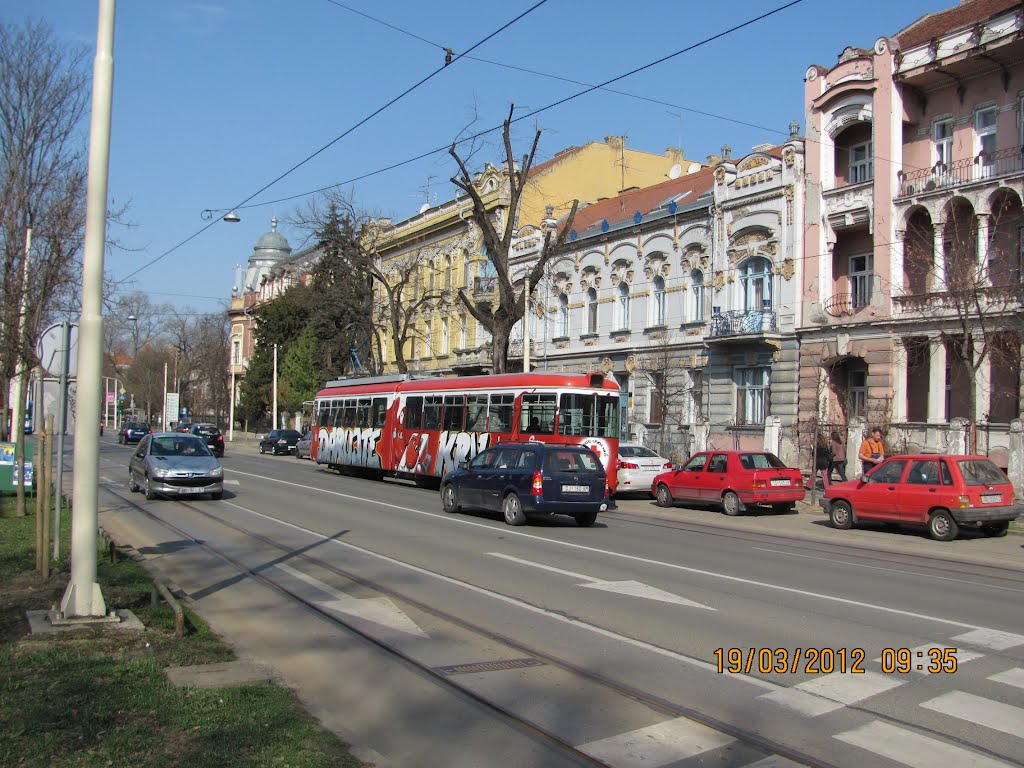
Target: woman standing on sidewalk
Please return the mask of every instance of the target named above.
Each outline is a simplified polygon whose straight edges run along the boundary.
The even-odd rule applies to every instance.
[[[845,482],[847,478],[845,470],[847,461],[846,448],[838,432],[834,431],[831,434],[830,450],[831,454],[831,459],[828,471],[828,478],[831,483],[833,470],[837,470],[841,482]]]

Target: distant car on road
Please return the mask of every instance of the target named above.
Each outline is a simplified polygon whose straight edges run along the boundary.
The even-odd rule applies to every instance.
[[[301,459],[305,458],[307,459],[311,458],[312,435],[311,431],[308,430],[303,433],[299,441],[296,442],[295,451],[296,458]]]
[[[259,448],[261,455],[269,451],[274,454],[286,454],[295,452],[295,447],[301,436],[297,430],[291,429],[277,429],[270,432],[259,441]]]
[[[1014,488],[1005,474],[987,457],[966,455],[898,455],[885,460],[859,479],[826,486],[820,503],[834,528],[847,529],[860,522],[879,522],[913,526],[925,526],[933,539],[944,541],[955,539],[961,529],[971,528],[993,537],[1006,535],[1010,522],[1024,513],[1024,507],[1015,501]]]
[[[771,452],[706,451],[695,454],[684,466],[661,473],[654,479],[651,490],[656,496],[658,505],[664,507],[674,506],[677,501],[721,506],[726,515],[734,516],[754,506],[769,506],[776,512],[792,511],[796,502],[804,498],[805,492],[802,474],[799,469],[788,467]]]
[[[171,496],[182,497],[209,494],[214,501],[223,497],[223,471],[220,463],[199,436],[174,432],[145,435],[129,461],[129,487],[132,492],[143,490],[147,499],[152,500],[160,496]]]
[[[215,424],[207,423],[193,423],[190,428],[190,433],[198,436],[203,439],[214,454],[219,457],[223,457],[225,448],[224,443],[224,438],[220,430]]]
[[[441,491],[442,506],[446,512],[456,512],[463,508],[501,511],[507,524],[519,526],[526,523],[528,514],[562,514],[572,516],[579,526],[591,526],[595,521],[598,513],[608,508],[608,488],[605,470],[595,453],[585,446],[547,443],[532,441],[523,443],[503,442],[484,450],[470,461],[447,473],[442,480]]]
[[[137,443],[143,438],[152,432],[149,424],[145,422],[128,422],[121,430],[118,435],[118,442],[121,444]]]
[[[643,445],[620,443],[618,451],[617,476],[617,484],[616,497],[620,496],[625,493],[636,492],[650,494],[654,478],[663,471],[672,469],[672,462]]]
[[[182,421],[176,424],[173,431],[181,433],[190,433],[193,425],[191,422]]]

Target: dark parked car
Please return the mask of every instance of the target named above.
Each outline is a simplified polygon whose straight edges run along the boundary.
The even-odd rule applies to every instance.
[[[220,430],[215,424],[205,423],[196,423],[191,425],[189,432],[202,438],[210,449],[217,457],[224,457],[224,438]]]
[[[283,454],[294,453],[297,442],[301,439],[301,435],[297,430],[291,429],[277,429],[270,432],[259,441],[259,449],[261,454],[268,452],[275,454]]]
[[[296,444],[295,451],[296,458],[300,459],[304,458],[311,459],[312,436],[312,432],[307,430]]]
[[[900,455],[885,460],[860,479],[827,485],[820,503],[835,528],[848,529],[860,522],[880,522],[914,526],[926,526],[931,537],[942,542],[955,539],[962,527],[976,529],[989,536],[1004,536],[1010,523],[1024,512],[1024,507],[1015,500],[1014,488],[1005,474],[988,457],[963,455]]]
[[[672,507],[677,501],[720,506],[726,515],[736,515],[752,507],[768,505],[776,512],[789,512],[805,495],[802,475],[799,469],[788,467],[772,453],[764,452],[708,451],[695,454],[685,465],[659,474],[653,481],[651,490],[655,495],[659,506]]]
[[[128,422],[118,434],[118,442],[121,444],[137,443],[143,438],[152,432],[149,424],[144,422]]]
[[[174,432],[186,433],[190,433],[193,425],[191,422],[182,421],[177,423],[174,428]]]
[[[445,475],[441,487],[442,506],[446,512],[457,512],[463,507],[502,512],[505,522],[510,525],[524,525],[530,513],[571,515],[580,526],[590,526],[595,522],[597,514],[608,509],[608,489],[605,469],[595,454],[584,446],[531,442],[517,443],[509,442],[496,445],[484,450],[471,460]]]
[[[171,432],[147,435],[141,440],[130,461],[129,468],[129,487],[132,493],[142,489],[149,501],[159,496],[194,496],[208,494],[215,500],[223,497],[223,471],[219,461],[212,453],[202,439],[194,435]]]

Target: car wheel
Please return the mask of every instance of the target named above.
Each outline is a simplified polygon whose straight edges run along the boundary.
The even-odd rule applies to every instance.
[[[509,493],[504,499],[502,509],[505,522],[509,525],[516,526],[520,526],[526,524],[526,516],[522,509],[521,503],[518,497],[515,493]]]
[[[458,491],[452,483],[446,483],[441,490],[442,504],[444,511],[450,513],[455,513],[460,511],[461,507],[458,501]]]
[[[157,493],[153,490],[151,478],[147,475],[145,479],[145,496],[147,500],[155,500],[157,497]]]
[[[265,454],[266,452],[265,445],[261,443],[259,446],[259,450],[261,454]]]
[[[212,500],[221,500],[223,497],[223,493],[224,492],[221,491],[217,492],[212,492],[210,495]]]
[[[658,506],[663,507],[672,507],[674,503],[670,490],[665,484],[660,484],[658,487],[656,497]]]
[[[983,524],[981,529],[985,536],[992,537],[1001,537],[1006,536],[1009,528],[1009,521],[1002,521],[1002,522]]]
[[[938,510],[931,515],[929,522],[929,533],[932,538],[938,541],[951,541],[958,535],[959,529],[957,524],[948,511],[944,510]]]
[[[135,493],[139,491],[140,487],[138,483],[135,480],[134,474],[129,470],[129,481],[128,485],[131,493]]]
[[[574,518],[578,526],[583,527],[590,527],[595,523],[597,516],[597,511],[591,511],[589,512],[580,512],[575,515]]]
[[[847,501],[836,501],[831,503],[829,511],[830,522],[833,528],[845,530],[852,528],[853,523],[853,510]]]
[[[740,510],[740,501],[737,495],[731,491],[727,491],[723,494],[722,503],[724,513],[729,516],[735,516],[739,514]]]

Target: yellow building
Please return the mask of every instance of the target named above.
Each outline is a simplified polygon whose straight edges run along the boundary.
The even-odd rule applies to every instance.
[[[376,286],[376,319],[381,330],[379,347],[384,372],[399,371],[394,339],[403,335],[402,324],[409,324],[402,355],[409,371],[470,374],[490,371],[490,353],[487,333],[462,306],[457,291],[462,286],[478,301],[493,291],[491,264],[483,250],[481,234],[472,219],[472,201],[465,194],[395,224],[389,219],[377,219],[369,231],[370,244],[376,250],[378,266],[392,289],[404,282],[397,323],[394,299],[383,286]],[[702,164],[685,160],[681,150],[672,148],[660,155],[625,148],[624,137],[611,137],[579,147],[572,147],[531,168],[516,218],[517,240],[529,251],[531,236],[568,213],[574,200],[584,205],[615,196],[626,189],[646,187],[702,168]],[[509,205],[508,182],[504,169],[489,165],[473,179],[487,208],[503,228]]]

